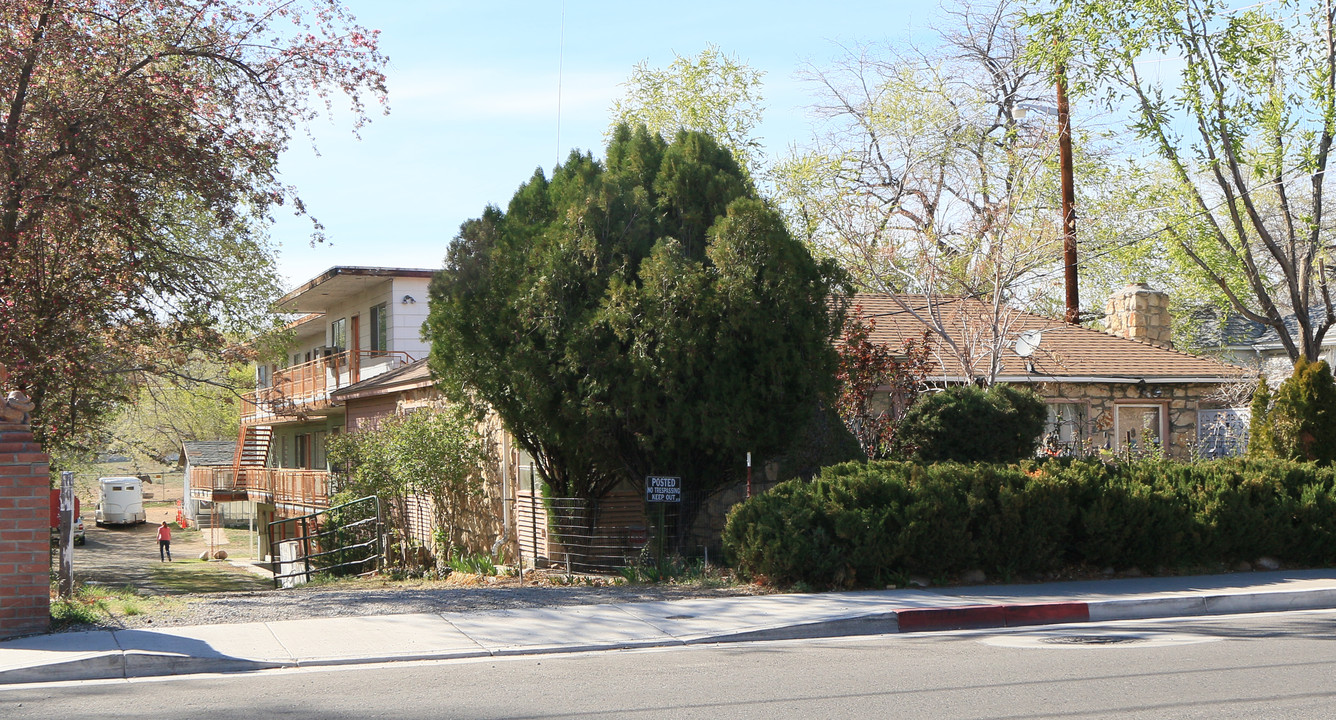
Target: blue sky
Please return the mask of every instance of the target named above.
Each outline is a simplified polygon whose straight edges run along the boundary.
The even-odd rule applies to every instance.
[[[325,225],[329,243],[310,247],[310,222],[281,210],[271,236],[279,248],[279,267],[289,286],[304,281],[333,265],[439,267],[459,225],[491,203],[504,206],[518,186],[540,165],[546,172],[573,147],[601,154],[610,107],[635,64],[646,59],[653,68],[667,66],[675,53],[690,57],[712,43],[764,73],[765,120],[757,133],[772,154],[808,137],[814,89],[794,77],[809,62],[822,67],[844,54],[840,47],[873,42],[928,41],[937,3],[902,0],[818,4],[798,2],[566,2],[562,53],[563,2],[429,2],[413,0],[346,0],[362,25],[381,30],[382,48],[389,57],[390,116],[377,116],[356,141],[346,116],[312,125],[319,156],[301,136],[280,163],[283,182],[297,186],[311,213]],[[560,138],[558,142],[558,67],[561,79]]]

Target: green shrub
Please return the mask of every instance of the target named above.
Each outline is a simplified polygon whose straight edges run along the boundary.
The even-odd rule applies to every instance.
[[[787,585],[802,581],[827,586],[852,584],[851,579],[846,580],[847,548],[836,540],[829,512],[819,506],[819,499],[811,489],[821,481],[809,485],[799,480],[790,480],[735,506],[729,513],[723,538],[725,550],[730,562],[751,576],[777,585]]]
[[[912,407],[901,422],[899,444],[912,459],[928,463],[951,461],[964,463],[977,462],[1014,463],[1033,456],[1045,424],[1047,411],[1043,400],[1031,390],[996,384],[986,390],[973,386],[953,386],[924,398]]]
[[[1190,567],[1270,556],[1287,562],[1317,565],[1336,564],[1336,470],[1315,464],[1275,460],[1236,460],[1188,463],[1151,460],[1112,464],[1082,458],[1010,465],[945,463],[927,466],[901,462],[848,463],[828,468],[810,484],[792,480],[734,507],[724,533],[724,549],[741,574],[780,585],[800,584],[813,587],[880,587],[914,573],[943,578],[975,567],[1002,579],[1052,572],[1068,565],[1147,569]]]
[[[1268,456],[1297,460],[1311,460],[1328,466],[1336,460],[1336,385],[1326,362],[1309,363],[1301,357],[1295,364],[1292,376],[1284,381],[1276,391],[1263,423],[1269,427],[1270,435],[1264,442],[1266,446],[1262,451]]]
[[[1070,485],[1063,477],[1042,472],[1028,474],[1017,467],[981,464],[974,466],[946,466],[958,474],[958,483],[968,483],[968,501],[970,508],[970,527],[979,566],[986,567],[1003,579],[1055,570],[1063,564],[1069,542],[1068,536],[1074,510]]]
[[[1272,434],[1272,428],[1269,419],[1271,396],[1270,390],[1265,377],[1260,377],[1252,398],[1250,407],[1249,434],[1247,453],[1247,457],[1262,458],[1276,457],[1271,442]]]

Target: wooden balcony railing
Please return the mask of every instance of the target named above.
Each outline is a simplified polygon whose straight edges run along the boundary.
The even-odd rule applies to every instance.
[[[243,424],[255,424],[325,409],[331,406],[330,393],[341,388],[412,362],[412,357],[405,352],[375,351],[346,351],[275,371],[270,385],[242,395],[241,420]]]
[[[191,468],[190,483],[193,495],[220,493],[232,494],[244,492],[249,500],[284,505],[297,506],[314,509],[329,508],[329,475],[328,471],[286,468],[242,467],[236,470],[229,467]]]

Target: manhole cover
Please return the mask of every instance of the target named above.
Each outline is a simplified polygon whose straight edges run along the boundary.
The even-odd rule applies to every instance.
[[[1075,650],[1108,647],[1127,647],[1135,644],[1141,647],[1158,647],[1218,641],[1220,637],[1151,631],[1124,632],[1114,631],[1105,632],[1095,631],[1085,633],[1049,630],[1017,630],[980,638],[980,642],[994,647],[1065,649]]]
[[[1144,642],[1143,638],[1135,636],[1117,635],[1064,635],[1040,638],[1039,641],[1046,644],[1064,645],[1102,645],[1125,644]]]

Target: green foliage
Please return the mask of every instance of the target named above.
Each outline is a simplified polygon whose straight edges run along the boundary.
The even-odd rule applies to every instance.
[[[1168,258],[1180,275],[1190,275],[1189,292],[1275,330],[1290,359],[1318,359],[1322,339],[1335,318],[1315,312],[1330,289],[1331,248],[1323,229],[1325,179],[1336,126],[1336,90],[1330,69],[1336,61],[1336,19],[1322,3],[1263,3],[1234,8],[1223,2],[1178,3],[1141,0],[1063,0],[1025,18],[1033,39],[1026,54],[1042,68],[1065,68],[1073,96],[1126,119],[1128,157],[1140,159],[1153,152],[1160,175],[1154,182],[1130,186],[1141,196],[1142,185],[1153,186],[1121,246],[1141,245],[1158,267]],[[1178,65],[1176,72],[1146,72],[1146,63],[1161,62],[1168,51]],[[1292,312],[1297,321],[1286,326],[1285,312]]]
[[[162,463],[168,454],[181,451],[181,442],[202,441],[236,440],[239,427],[238,399],[243,391],[254,388],[255,379],[248,364],[226,363],[199,354],[179,367],[181,373],[167,378],[149,377],[137,388],[132,402],[123,406],[108,425],[109,442],[102,450],[127,453],[136,458]]]
[[[1026,466],[946,463],[929,466],[895,462],[853,463],[830,467],[811,483],[792,481],[737,505],[729,515],[724,535],[725,551],[742,575],[781,585],[803,583],[812,587],[880,587],[913,574],[942,577],[977,568],[999,578],[1032,577],[1071,566],[1157,569],[1211,565],[1268,556],[1292,563],[1327,566],[1336,562],[1336,470],[1307,463],[1243,460],[1183,463],[1148,460],[1114,464],[1084,459],[1050,461]]]
[[[1031,390],[998,384],[985,390],[974,386],[952,386],[922,399],[907,412],[901,424],[899,442],[905,453],[922,462],[1016,462],[1034,455],[1047,417],[1045,403]]]
[[[478,575],[491,576],[497,575],[497,568],[489,554],[467,554],[457,550],[449,557],[448,566],[455,572]]]
[[[1265,420],[1271,431],[1267,451],[1272,456],[1297,460],[1309,460],[1328,465],[1336,461],[1336,385],[1326,361],[1311,363],[1300,357],[1295,363],[1293,374],[1279,386]]]
[[[804,74],[818,96],[819,125],[807,147],[795,147],[774,169],[776,188],[794,233],[810,244],[815,254],[837,258],[863,290],[969,297],[997,306],[1031,307],[1051,291],[1060,237],[1052,220],[1057,202],[1055,122],[1022,117],[1032,98],[1050,97],[1052,86],[1040,68],[1022,56],[1026,37],[1018,27],[1020,3],[1005,1],[996,3],[952,3],[954,26],[940,30],[924,50],[907,51],[894,45],[852,47],[828,68],[813,67]],[[937,350],[983,368],[990,364],[978,347],[966,349],[943,341]],[[992,336],[985,327],[969,328],[981,338]],[[983,354],[1000,354],[999,344]]]
[[[1265,377],[1259,377],[1257,387],[1254,392],[1250,407],[1249,430],[1249,437],[1247,455],[1255,458],[1274,457],[1275,453],[1272,441],[1273,428],[1270,419],[1271,394]]]
[[[614,123],[608,134],[614,136],[618,125],[642,125],[664,138],[672,138],[681,130],[695,131],[711,135],[733,154],[749,177],[756,177],[762,147],[752,133],[761,120],[764,111],[761,90],[763,72],[754,69],[711,44],[694,57],[677,56],[666,69],[651,69],[645,61],[636,65],[629,79],[623,85],[627,92],[613,106]]]
[[[761,201],[732,156],[707,135],[681,131],[670,144],[644,128],[617,127],[603,163],[575,152],[548,179],[539,171],[517,191],[505,213],[492,207],[463,227],[431,289],[431,311],[423,334],[432,341],[431,366],[451,400],[491,406],[535,460],[544,482],[558,496],[597,499],[623,480],[668,473],[683,477],[685,520],[707,493],[741,476],[746,451],[763,458],[783,452],[819,401],[832,391],[835,360],[831,340],[841,320],[828,301],[843,292],[842,273],[832,263],[818,263],[789,235],[777,213]]]
[[[493,452],[491,440],[479,431],[477,416],[459,405],[391,415],[355,432],[329,437],[327,452],[332,463],[345,468],[339,486],[340,498],[379,497],[386,515],[388,529],[394,541],[398,561],[411,565],[416,563],[415,546],[408,533],[410,495],[430,498],[445,536],[444,546],[436,549],[443,558],[450,557],[461,540],[461,531],[476,502],[483,494],[483,471]]]

